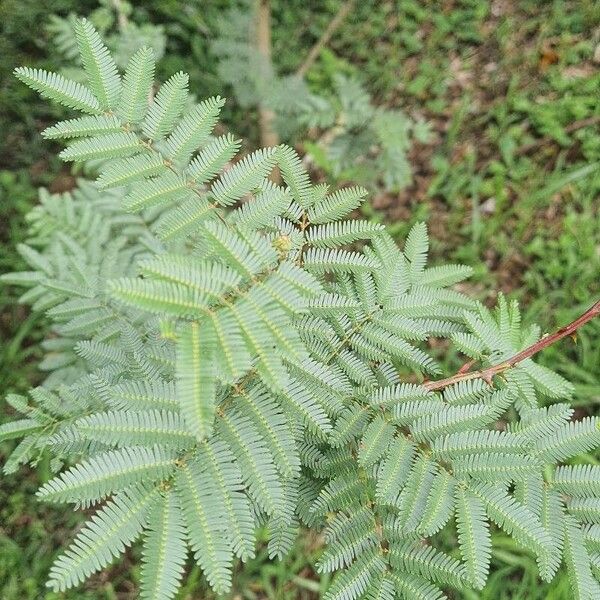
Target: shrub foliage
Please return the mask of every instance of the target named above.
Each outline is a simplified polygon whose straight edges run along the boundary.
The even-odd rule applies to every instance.
[[[142,539],[141,598],[161,600],[175,597],[190,553],[216,593],[230,589],[234,560],[253,557],[257,527],[267,528],[269,555],[280,558],[288,551],[301,525],[323,531],[326,545],[317,567],[321,572],[337,571],[326,600],[443,598],[446,588],[483,587],[489,574],[492,526],[502,529],[537,558],[541,578],[551,580],[562,563],[569,570],[574,599],[600,598],[600,466],[568,464],[571,458],[600,445],[597,418],[575,419],[567,402],[573,387],[560,376],[528,359],[488,382],[475,377],[435,391],[423,380],[441,372],[427,340],[446,339],[481,366],[499,364],[540,337],[537,327],[522,327],[518,307],[501,297],[493,312],[452,288],[470,274],[464,265],[427,267],[428,238],[424,225],[415,225],[401,251],[382,226],[347,217],[365,198],[365,190],[312,185],[299,157],[290,147],[264,148],[238,159],[239,140],[213,132],[223,102],[219,97],[197,102],[188,94],[186,74],[177,72],[155,92],[153,52],[143,47],[132,57],[123,77],[94,28],[85,20],[77,22],[77,42],[88,83],[77,83],[44,71],[19,67],[16,76],[46,97],[84,114],[45,129],[46,138],[69,140],[60,156],[99,171],[96,183],[82,182],[73,194],[43,195],[30,216],[30,241],[20,249],[31,271],[3,275],[4,282],[26,286],[22,301],[48,314],[53,323],[42,365],[48,379],[27,397],[9,394],[7,401],[23,417],[0,427],[0,438],[22,438],[3,467],[8,473],[50,451],[56,475],[39,489],[39,499],[98,509],[54,563],[48,586],[64,591],[111,563],[128,545]],[[276,168],[284,182],[270,176]]]

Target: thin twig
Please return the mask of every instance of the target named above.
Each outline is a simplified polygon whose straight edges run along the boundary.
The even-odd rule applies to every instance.
[[[261,83],[264,88],[267,82],[266,78],[271,77],[272,73],[272,69],[271,26],[270,21],[271,17],[270,0],[257,0],[256,13],[256,47],[263,63],[261,66],[262,71],[261,76],[262,80]],[[266,105],[264,101],[260,101],[258,109],[259,115],[259,124],[261,143],[262,147],[273,147],[279,144],[278,136],[274,126],[275,114],[273,110]]]
[[[118,26],[121,33],[124,33],[127,28],[129,23],[122,4],[120,0],[111,0],[116,13]]]
[[[462,366],[457,373],[458,374],[463,374],[469,372],[471,368],[472,368],[476,361],[475,360],[471,360],[462,365]]]
[[[303,63],[299,67],[296,72],[297,77],[303,78],[308,71],[317,59],[321,51],[327,44],[335,32],[349,14],[354,4],[354,0],[349,0],[342,5],[317,42],[312,47]]]
[[[460,372],[448,378],[436,381],[430,381],[423,384],[425,388],[431,391],[442,389],[461,381],[477,379],[482,379],[491,385],[493,377],[513,367],[519,363],[531,357],[543,349],[570,335],[574,334],[579,328],[599,315],[600,315],[600,301],[598,301],[578,318],[565,327],[561,328],[554,333],[544,337],[507,360],[482,370],[471,372]]]

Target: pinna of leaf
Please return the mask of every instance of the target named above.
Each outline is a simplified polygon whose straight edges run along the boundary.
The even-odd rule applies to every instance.
[[[541,578],[550,581],[563,564],[570,576],[574,599],[600,598],[600,466],[568,464],[571,459],[600,446],[598,418],[575,419],[567,400],[574,390],[563,377],[531,360],[536,351],[569,334],[599,313],[599,303],[567,328],[543,339],[537,327],[523,327],[517,305],[501,296],[492,311],[452,288],[471,273],[462,265],[427,267],[428,236],[424,224],[414,225],[401,251],[382,226],[346,218],[365,198],[365,190],[312,185],[298,155],[286,146],[262,149],[235,160],[239,144],[231,137],[213,135],[222,100],[195,103],[188,97],[188,76],[175,73],[147,103],[155,74],[151,50],[143,48],[133,55],[123,77],[92,24],[82,19],[75,28],[87,85],[26,67],[15,74],[42,95],[84,114],[51,127],[46,136],[69,141],[62,158],[78,162],[93,160],[99,171],[98,183],[82,182],[71,195],[45,195],[31,215],[30,243],[20,249],[31,270],[2,276],[3,280],[26,288],[21,300],[48,314],[53,323],[43,367],[49,374],[43,386],[6,399],[23,417],[0,427],[0,439],[22,438],[3,467],[9,473],[48,450],[56,475],[38,490],[39,499],[98,509],[52,566],[48,586],[62,592],[109,565],[129,544],[142,540],[141,599],[174,599],[191,555],[216,593],[231,590],[234,563],[254,556],[256,529],[266,528],[271,558],[287,554],[301,526],[322,531],[326,544],[317,569],[336,573],[325,600],[443,598],[447,588],[483,588],[490,572],[492,526],[498,527],[536,557]],[[446,338],[482,369],[418,385],[410,371],[429,377],[442,371],[425,344],[431,337]],[[455,527],[458,535],[453,549],[443,530]],[[283,183],[269,179],[277,166]],[[509,424],[501,431],[495,426],[500,418]]]

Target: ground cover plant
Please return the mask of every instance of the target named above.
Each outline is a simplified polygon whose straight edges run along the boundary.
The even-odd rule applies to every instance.
[[[324,533],[327,545],[317,567],[323,572],[338,571],[324,598],[443,597],[441,588],[483,588],[489,571],[491,522],[536,556],[541,576],[550,581],[563,561],[575,598],[597,596],[598,466],[564,464],[600,443],[596,418],[571,419],[569,382],[530,359],[537,351],[578,330],[600,311],[597,304],[565,330],[544,339],[536,327],[521,327],[519,308],[501,297],[494,312],[450,288],[470,275],[463,265],[426,268],[428,240],[424,225],[413,226],[401,251],[378,223],[342,219],[364,201],[364,189],[348,187],[330,193],[325,185],[312,185],[296,153],[286,146],[258,150],[229,165],[240,145],[230,134],[211,136],[222,102],[218,97],[188,106],[187,76],[177,72],[153,95],[153,54],[146,47],[133,55],[123,78],[90,22],[77,22],[77,41],[88,80],[86,85],[25,66],[16,75],[43,95],[85,114],[45,129],[45,138],[70,140],[62,159],[88,163],[99,170],[98,187],[83,183],[73,196],[45,196],[30,216],[31,238],[21,251],[31,271],[3,276],[6,281],[30,287],[23,298],[54,320],[53,336],[44,343],[47,385],[7,399],[24,417],[1,427],[4,437],[24,437],[4,466],[9,472],[50,448],[52,478],[37,493],[41,498],[99,509],[51,568],[49,585],[59,591],[76,585],[107,564],[136,538],[143,537],[141,597],[168,598],[175,595],[189,548],[212,588],[223,593],[231,587],[233,558],[252,558],[256,528],[266,526],[268,555],[281,557],[292,547],[299,523]],[[453,376],[438,380],[441,369],[422,342],[432,337],[448,339],[474,362]],[[268,178],[277,166],[284,184]],[[555,401],[549,408],[539,405],[543,397]],[[455,529],[457,540],[439,533]]]

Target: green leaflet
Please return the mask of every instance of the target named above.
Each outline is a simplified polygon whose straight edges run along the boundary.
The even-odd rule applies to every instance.
[[[394,504],[399,493],[406,481],[414,460],[416,449],[413,443],[404,436],[398,436],[390,446],[385,460],[381,464],[377,473],[377,496],[380,501],[389,504]]]
[[[432,486],[418,530],[422,535],[427,536],[433,535],[443,528],[451,517],[454,506],[454,491],[457,484],[456,479],[445,470],[441,470],[436,476]]]
[[[37,431],[42,430],[44,425],[33,419],[20,419],[0,425],[0,441],[23,437]]]
[[[600,430],[599,426],[600,420],[594,417],[587,417],[579,421],[564,424],[551,435],[540,439],[536,445],[538,453],[542,459],[548,460],[561,461],[581,453],[586,452],[600,443]]]
[[[144,209],[158,205],[168,203],[176,199],[186,196],[190,191],[187,181],[182,177],[175,174],[169,171],[162,175],[147,180],[134,187],[132,191],[124,200],[123,207],[130,212],[137,212]]]
[[[565,548],[564,552],[565,562],[571,585],[574,600],[591,600],[597,596],[600,589],[598,582],[594,577],[591,568],[589,555],[584,543],[583,537],[576,521],[571,517],[567,516],[564,521],[564,538]]]
[[[144,117],[148,107],[148,102],[154,78],[155,63],[154,60],[154,54],[151,48],[143,47],[130,57],[123,79],[122,91],[117,108],[118,113],[125,122],[140,122]]]
[[[168,157],[176,163],[186,162],[192,154],[206,142],[218,118],[221,109],[225,101],[219,97],[215,97],[202,102],[197,105],[182,118],[166,141]]]
[[[229,206],[259,185],[264,178],[269,174],[275,164],[276,156],[276,148],[258,150],[244,158],[222,174],[218,180],[211,186],[210,193],[218,204],[224,206]]]
[[[292,148],[284,146],[278,149],[278,163],[283,178],[290,190],[292,197],[300,206],[305,207],[310,204],[312,200],[310,190],[311,187],[308,175],[301,162],[300,158]]]
[[[231,580],[232,555],[226,541],[226,525],[221,516],[221,507],[218,503],[218,497],[211,493],[214,485],[210,480],[202,466],[195,462],[178,469],[176,479],[176,488],[186,525],[187,537],[195,559],[201,567],[211,586],[220,593],[226,592],[230,588]]]
[[[417,223],[411,229],[406,240],[404,250],[404,254],[409,264],[409,275],[414,282],[423,272],[429,246],[427,231],[426,227],[424,223]]]
[[[110,133],[94,136],[93,138],[85,139],[71,143],[67,148],[60,153],[60,157],[66,161],[82,162],[90,160],[101,159],[110,159],[130,156],[142,152],[144,149],[140,144],[138,137],[134,134],[129,132],[121,132],[119,133]]]
[[[68,80],[58,74],[49,72],[39,69],[33,69],[25,67],[20,67],[15,69],[15,73],[16,77],[33,89],[39,92],[42,96],[50,99],[70,108],[76,109],[93,115],[101,113],[99,102],[93,95],[91,90],[81,84]]]
[[[185,449],[193,445],[194,436],[191,432],[196,430],[192,427],[186,428],[178,414],[166,411],[150,410],[133,412],[125,411],[118,411],[97,413],[76,420],[72,428],[90,439],[99,441],[109,445],[123,446],[138,445],[142,446],[159,444],[177,449]]]
[[[572,496],[593,497],[600,495],[600,467],[596,465],[577,465],[573,466],[564,466],[558,467],[554,474],[552,482],[553,486],[559,491]]]
[[[218,441],[211,441],[203,447],[198,459],[204,466],[209,477],[214,484],[214,491],[227,524],[225,534],[229,540],[234,553],[244,561],[254,556],[255,523],[250,503],[244,492],[245,488],[241,471],[230,448],[225,443]]]
[[[50,139],[70,138],[92,136],[101,134],[116,133],[122,131],[122,126],[118,119],[112,115],[104,115],[100,116],[88,116],[62,121],[51,127],[46,128],[42,133],[43,137]]]
[[[353,600],[359,598],[362,594],[368,590],[371,585],[377,582],[380,576],[382,576],[386,568],[386,564],[381,554],[377,550],[363,553],[349,568],[339,573],[330,587],[324,596],[324,600]]]
[[[56,559],[51,569],[48,584],[54,591],[63,591],[78,584],[94,572],[106,566],[139,536],[143,528],[148,511],[157,497],[156,492],[141,487],[131,489],[118,494],[93,516],[79,533],[67,550]]]
[[[225,135],[218,137],[209,142],[194,158],[190,163],[186,170],[186,174],[198,185],[202,184],[210,180],[221,171],[226,164],[233,158],[239,149],[240,141],[235,139],[230,133]]]
[[[362,188],[346,188],[338,191],[313,204],[308,210],[308,217],[311,223],[320,224],[336,220],[344,216],[361,204],[368,191]]]
[[[210,347],[206,342],[205,332],[197,322],[191,322],[182,327],[179,333],[177,343],[177,352],[176,393],[187,428],[199,441],[211,436],[213,425],[215,406],[215,384],[213,358]]]
[[[167,169],[161,156],[157,153],[151,154],[143,154],[129,158],[117,159],[102,170],[97,181],[100,187],[105,188],[124,186],[138,180],[166,173]]]
[[[187,74],[180,72],[175,74],[166,82],[161,87],[156,95],[147,112],[142,125],[144,135],[153,140],[159,139],[170,133],[182,110],[187,97],[187,87],[189,78]]]
[[[147,522],[148,530],[144,538],[143,553],[143,563],[140,577],[141,583],[141,590],[140,597],[144,600],[167,600],[174,597],[178,591],[183,573],[188,550],[185,536],[185,526],[176,496],[173,491],[169,491],[159,499],[148,513]]]
[[[381,417],[377,417],[367,426],[360,443],[358,460],[360,465],[366,469],[376,463],[386,452],[394,436],[395,428]]]
[[[549,535],[537,517],[528,509],[517,502],[501,488],[489,483],[476,483],[469,488],[484,504],[488,515],[495,523],[509,534],[514,535],[515,539],[524,546],[534,550],[536,554],[542,556],[556,551]]]
[[[368,508],[362,508],[351,514],[340,512],[329,522],[325,532],[328,547],[320,559],[318,565],[319,572],[331,572],[350,565],[357,556],[367,550],[375,547],[377,543],[377,537],[375,517],[374,513]]]
[[[383,230],[383,226],[378,224],[367,221],[340,221],[322,225],[316,226],[309,229],[307,235],[308,242],[315,247],[332,248],[342,245],[346,245],[361,239],[369,239],[379,232]]]
[[[121,83],[115,62],[97,32],[88,20],[84,19],[76,21],[75,32],[80,55],[90,88],[99,102],[102,108],[108,109],[114,106],[119,96]]]
[[[101,499],[112,493],[139,483],[156,481],[168,477],[174,467],[175,455],[173,451],[164,450],[156,446],[149,448],[133,446],[98,454],[55,477],[42,486],[37,493],[38,497],[51,502],[72,502],[85,505]]]
[[[189,287],[176,283],[167,281],[130,278],[110,281],[110,289],[112,296],[122,302],[137,308],[141,308],[158,315],[171,315],[177,317],[198,317],[208,312],[207,306],[210,296],[197,289]]]
[[[456,519],[461,555],[465,563],[466,573],[472,584],[478,589],[483,588],[489,571],[491,552],[491,536],[485,513],[485,506],[479,498],[463,486],[459,485],[456,490]]]
[[[392,565],[421,575],[427,579],[433,580],[443,585],[452,585],[459,588],[464,584],[465,572],[464,566],[454,559],[430,546],[424,546],[418,542],[410,541],[402,544],[391,546],[390,551],[390,561]]]
[[[240,465],[242,476],[254,501],[269,515],[275,515],[284,509],[284,493],[281,480],[267,446],[258,431],[249,418],[236,412],[225,413],[218,423],[219,433],[228,444]]]

